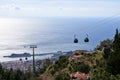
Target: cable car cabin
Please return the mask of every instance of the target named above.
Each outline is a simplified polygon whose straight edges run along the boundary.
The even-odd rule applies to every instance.
[[[87,36],[84,40],[84,42],[89,42],[88,34],[85,35]]]
[[[84,40],[84,42],[89,42],[89,40],[87,36]]]
[[[76,35],[74,35],[74,43],[78,43],[78,38],[77,40]]]
[[[78,43],[78,39],[76,37],[74,40],[74,43]]]

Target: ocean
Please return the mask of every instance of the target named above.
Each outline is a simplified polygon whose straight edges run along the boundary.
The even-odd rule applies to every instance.
[[[41,17],[39,18],[0,18],[0,59],[1,63],[2,61],[19,60],[17,59],[3,58],[3,56],[9,55],[13,53],[19,54],[21,53],[28,52],[32,54],[32,50],[30,47],[30,45],[37,45],[37,47],[35,50],[35,52],[36,54],[53,52],[62,51],[64,52],[65,51],[83,50],[90,50],[90,51],[95,49],[98,44],[99,46],[100,41],[107,39],[107,38],[112,39],[114,38],[114,36],[116,28],[119,28],[120,30],[120,25],[119,21],[120,21],[119,17],[112,18],[114,17],[105,18],[101,17],[97,18],[84,18],[78,17],[80,18],[73,17],[69,18],[69,17],[46,17]],[[75,34],[79,41],[77,44],[73,43],[74,37]],[[90,41],[87,43],[84,42],[84,40],[86,36],[87,33]],[[47,58],[44,56],[40,57],[38,58]]]

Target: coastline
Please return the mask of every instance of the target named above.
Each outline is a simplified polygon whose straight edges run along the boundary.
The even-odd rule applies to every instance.
[[[18,57],[17,59],[16,57],[17,60],[12,61],[8,61],[2,62],[1,63],[3,67],[3,68],[7,69],[11,69],[12,68],[14,70],[19,69],[24,72],[29,71],[27,70],[32,70],[33,65],[32,67],[33,63],[32,56],[29,58],[25,59],[25,57],[21,58],[20,56],[18,61]],[[40,55],[35,56],[35,60],[36,68],[38,67],[37,64],[39,64],[39,68],[43,68],[43,63],[44,63],[46,59],[48,59],[53,63],[58,60],[60,56],[64,55],[68,55],[68,56],[72,54],[74,52],[72,51],[65,52],[59,51],[55,53],[54,52],[54,56],[53,54],[43,55],[40,56]],[[12,59],[16,59],[14,58],[12,58]]]

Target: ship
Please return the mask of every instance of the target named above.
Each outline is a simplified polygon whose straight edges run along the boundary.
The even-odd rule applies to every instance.
[[[26,52],[22,54],[17,54],[13,53],[9,56],[2,56],[5,57],[15,58],[20,57],[29,57],[33,56],[29,53]]]

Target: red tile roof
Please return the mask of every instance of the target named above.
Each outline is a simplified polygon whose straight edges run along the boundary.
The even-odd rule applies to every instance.
[[[89,52],[86,50],[77,50],[73,53],[76,54],[80,54],[85,52]]]
[[[81,79],[87,80],[89,76],[87,74],[83,73],[76,72],[76,74],[74,76]]]

